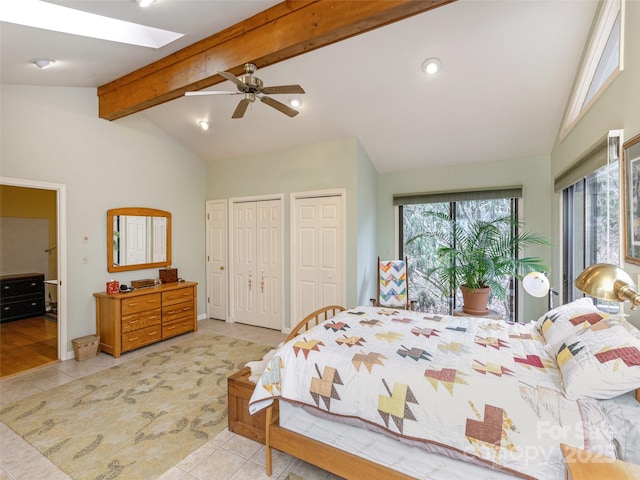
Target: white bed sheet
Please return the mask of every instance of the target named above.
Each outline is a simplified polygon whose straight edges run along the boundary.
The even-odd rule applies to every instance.
[[[511,480],[518,477],[502,472],[425,451],[418,448],[403,444],[393,439],[374,432],[335,422],[310,414],[303,409],[280,400],[280,425],[295,432],[396,470],[421,480]]]

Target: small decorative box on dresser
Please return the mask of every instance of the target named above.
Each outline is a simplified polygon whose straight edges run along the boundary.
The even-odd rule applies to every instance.
[[[0,322],[4,322],[26,318],[45,315],[45,303],[44,274],[36,273],[21,274],[0,276]]]
[[[96,300],[96,322],[97,332],[100,337],[100,349],[118,358],[122,353],[184,333],[197,330],[197,282],[176,282],[108,296],[107,292],[93,293]]]

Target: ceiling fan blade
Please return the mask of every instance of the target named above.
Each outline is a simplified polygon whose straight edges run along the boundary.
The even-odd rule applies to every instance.
[[[248,89],[247,85],[242,82],[242,81],[232,74],[228,72],[220,71],[221,72],[216,72],[221,76],[237,85],[237,86],[242,92],[246,92],[249,90]]]
[[[305,92],[303,88],[299,85],[283,85],[279,86],[264,87],[262,90],[263,93],[268,94],[304,94]]]
[[[259,99],[264,103],[291,117],[296,116],[299,112],[276,100],[266,96],[260,97]]]
[[[190,92],[185,92],[185,96],[196,96],[217,95],[234,95],[241,94],[241,92],[225,91],[188,91]]]
[[[238,104],[232,116],[233,119],[240,118],[242,118],[244,115],[248,106],[251,102],[250,101],[246,99],[242,99]]]

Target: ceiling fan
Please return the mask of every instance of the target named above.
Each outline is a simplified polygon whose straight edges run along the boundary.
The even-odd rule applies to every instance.
[[[238,104],[232,116],[234,119],[243,117],[249,104],[253,102],[258,98],[264,103],[291,117],[295,116],[300,112],[266,95],[275,94],[304,94],[305,92],[300,85],[287,85],[264,87],[262,80],[254,75],[257,68],[255,64],[251,63],[244,64],[245,74],[237,77],[228,72],[219,72],[217,73],[233,83],[237,86],[237,92],[229,91],[194,91],[185,93],[186,96],[211,95],[219,95],[221,94],[234,95],[244,94],[244,98]]]

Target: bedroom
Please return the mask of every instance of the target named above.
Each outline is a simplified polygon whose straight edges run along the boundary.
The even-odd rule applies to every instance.
[[[563,142],[556,142],[552,149],[537,157],[518,158],[479,165],[472,164],[464,176],[452,175],[457,169],[443,166],[408,172],[377,173],[359,140],[351,138],[297,147],[278,153],[266,153],[221,162],[210,169],[198,157],[142,116],[129,117],[113,123],[97,119],[95,88],[42,87],[2,84],[2,176],[66,185],[67,313],[66,352],[70,351],[70,339],[93,332],[95,314],[92,293],[101,290],[109,276],[103,267],[106,261],[102,240],[106,234],[104,214],[108,208],[135,205],[162,207],[169,204],[174,218],[174,263],[184,275],[204,286],[204,212],[206,199],[330,188],[346,188],[351,202],[348,212],[351,221],[369,230],[349,233],[346,299],[348,304],[367,302],[373,287],[372,273],[376,252],[383,256],[393,253],[393,208],[388,200],[392,193],[448,189],[481,188],[485,186],[523,184],[527,192],[525,210],[533,227],[549,235],[556,243],[560,237],[559,216],[559,196],[552,193],[552,180],[604,133],[613,128],[624,128],[627,139],[640,131],[640,100],[631,87],[640,83],[640,61],[637,55],[638,33],[628,27],[625,40],[627,52],[624,74],[618,78]],[[638,2],[627,2],[626,25],[637,25],[640,20]],[[324,178],[309,178],[307,167],[300,168],[299,158],[325,169]],[[359,235],[374,236],[367,253],[357,247]],[[554,280],[558,284],[559,260],[555,251],[552,260]],[[204,290],[200,290],[198,313],[205,314]],[[545,309],[543,305],[534,304],[529,317],[534,318]],[[358,209],[360,203],[376,205],[375,211]],[[128,274],[118,277],[126,283],[140,275]],[[633,276],[640,271],[630,263],[624,266]],[[266,162],[274,162],[278,168],[263,169]],[[90,257],[87,265],[81,262],[85,253]],[[90,237],[88,245],[82,242],[85,233]]]

